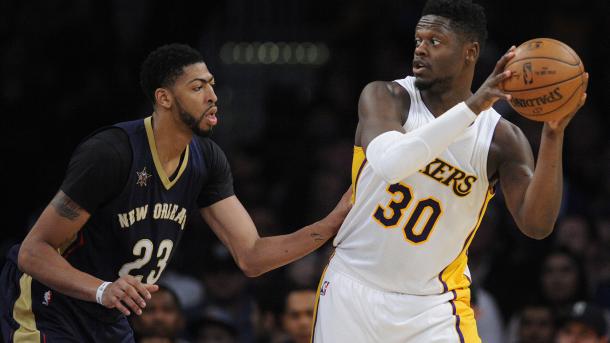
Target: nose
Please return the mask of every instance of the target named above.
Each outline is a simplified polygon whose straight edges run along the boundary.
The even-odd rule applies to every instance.
[[[416,45],[415,50],[414,52],[416,56],[423,56],[427,55],[427,49],[425,45],[426,43],[427,42],[423,41],[418,45]]]
[[[210,95],[208,99],[208,103],[216,103],[218,100],[217,95],[216,95],[213,87],[209,87],[210,93]]]

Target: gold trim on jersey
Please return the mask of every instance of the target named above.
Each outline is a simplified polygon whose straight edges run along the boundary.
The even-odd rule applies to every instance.
[[[353,151],[352,171],[351,175],[352,183],[352,191],[351,203],[354,204],[356,199],[357,185],[358,181],[363,169],[367,162],[365,154],[363,148],[358,146],[354,146]]]
[[[462,338],[464,343],[481,343],[476,324],[474,311],[470,305],[471,297],[471,292],[469,288],[454,290],[454,298],[451,302],[453,307],[455,309],[456,331],[461,340]]]
[[[486,197],[479,212],[479,216],[475,225],[467,237],[461,252],[455,260],[451,263],[439,274],[439,278],[443,286],[445,292],[449,291],[454,293],[454,299],[450,301],[453,308],[456,322],[456,329],[461,341],[469,343],[480,343],[481,341],[477,330],[474,312],[470,302],[471,298],[470,281],[464,273],[467,266],[467,251],[480,225],[486,211],[489,201],[493,198],[494,194],[493,189],[489,187]]]
[[[179,179],[188,164],[189,156],[189,146],[187,145],[184,158],[180,166],[177,175],[171,182],[166,174],[162,164],[159,159],[152,125],[152,117],[148,117],[144,119],[144,120],[147,137],[154,163],[157,173],[163,184],[166,190],[169,190]]]
[[[35,343],[39,343],[41,336],[40,331],[36,328],[36,324],[33,311],[32,310],[32,304],[31,289],[32,277],[24,273],[19,280],[20,290],[20,295],[14,304],[13,313],[13,317],[20,326],[14,333],[13,338],[13,342]]]
[[[468,249],[478,229],[486,211],[489,201],[493,198],[494,194],[491,186],[488,190],[486,197],[480,210],[478,219],[473,229],[467,237],[462,250],[456,259],[443,270],[439,276],[444,288],[444,292],[466,288],[470,286],[470,281],[464,274],[467,264],[468,259],[467,254]]]
[[[318,311],[318,307],[320,299],[321,292],[323,284],[330,261],[334,255],[334,250],[333,252],[321,275],[320,280],[318,285],[315,299],[313,317],[311,331],[310,343],[313,343],[314,339],[315,329],[317,319]]]

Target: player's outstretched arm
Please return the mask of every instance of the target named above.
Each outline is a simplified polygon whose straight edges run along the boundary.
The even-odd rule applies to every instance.
[[[565,127],[578,110],[584,103],[586,96],[586,92],[582,98],[579,106],[573,113],[558,121],[545,123],[542,131],[541,142],[536,166],[534,169],[534,157],[528,141],[519,128],[505,121],[500,122],[494,134],[494,144],[501,147],[501,161],[498,167],[499,178],[506,201],[507,206],[519,228],[524,234],[532,238],[539,239],[547,237],[553,230],[561,206],[563,180],[562,165],[562,149]]]
[[[415,130],[405,133],[400,122],[397,118],[401,106],[397,105],[398,101],[382,84],[371,83],[364,89],[359,102],[359,130],[362,145],[365,150],[367,159],[375,173],[389,183],[395,183],[407,177],[423,167],[444,150],[474,121],[480,112],[489,108],[499,99],[510,100],[510,95],[504,93],[500,88],[501,83],[512,74],[508,71],[504,71],[504,67],[514,55],[514,45],[498,61],[492,73],[476,92],[465,101],[456,105],[431,122]]]
[[[204,219],[229,250],[240,269],[249,277],[254,277],[294,261],[314,251],[336,234],[351,207],[350,201],[351,197],[351,186],[333,210],[323,219],[289,234],[261,238],[250,216],[236,196],[232,196],[200,210]]]
[[[58,250],[73,241],[79,231],[89,218],[90,214],[60,190],[48,205],[22,243],[18,257],[18,263],[20,270],[49,287],[71,297],[87,301],[96,302],[97,291],[103,281],[91,275],[76,269],[64,258],[59,254]],[[109,308],[117,308],[127,315],[131,312],[126,307],[130,308],[134,312],[140,314],[145,302],[142,298],[150,298],[150,292],[156,291],[157,285],[144,285],[138,280],[130,276],[125,276],[108,285],[103,293],[103,305]]]

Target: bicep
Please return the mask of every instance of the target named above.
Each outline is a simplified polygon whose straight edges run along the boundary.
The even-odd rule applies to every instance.
[[[237,251],[242,248],[251,246],[259,237],[257,230],[250,216],[237,197],[233,195],[217,202],[211,205],[200,209],[202,217],[222,242],[227,246],[234,256]]]
[[[359,122],[358,127],[357,145],[362,146],[365,150],[373,139],[384,132],[391,131],[405,132],[403,126],[402,119],[405,106],[408,108],[405,98],[393,93],[388,83],[382,82],[372,82],[366,86],[363,90],[359,100],[358,107]]]
[[[73,239],[89,218],[90,214],[62,191],[60,190],[45,209],[32,228],[23,243],[25,245],[37,242],[44,242],[56,249],[60,248]]]
[[[508,209],[515,217],[524,201],[527,189],[533,177],[534,165],[534,157],[529,143],[527,139],[520,129],[511,124],[505,128],[501,135],[503,136],[500,142],[502,159],[499,165],[499,179]]]

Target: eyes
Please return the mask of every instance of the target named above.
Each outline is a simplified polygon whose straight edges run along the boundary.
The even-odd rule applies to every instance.
[[[431,46],[437,46],[441,44],[441,41],[437,38],[434,37],[428,40],[428,41]],[[420,38],[416,37],[415,40],[415,46],[416,48],[420,46],[422,44],[423,40]]]
[[[205,85],[210,85],[208,86],[212,87],[216,85],[216,83],[214,79],[209,80],[211,81],[202,81],[198,82],[196,86],[193,89],[193,91],[198,92],[202,91],[204,89]]]

